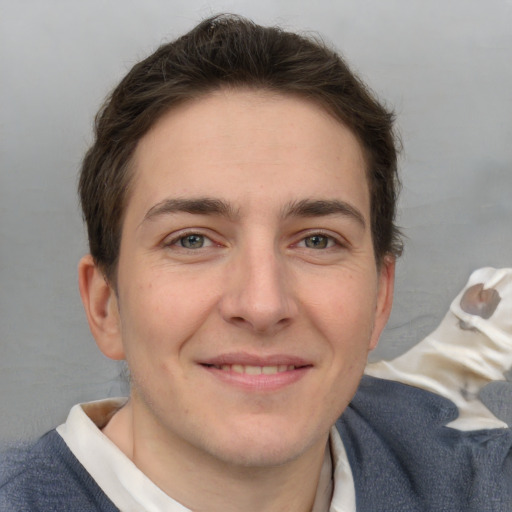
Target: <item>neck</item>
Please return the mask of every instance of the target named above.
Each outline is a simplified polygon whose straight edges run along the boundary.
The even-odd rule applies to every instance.
[[[188,444],[180,443],[178,450],[175,442],[166,435],[154,435],[155,431],[137,420],[133,404],[130,402],[116,414],[102,431],[137,465],[137,467],[168,495],[194,512],[237,512],[241,510],[248,512],[310,512],[313,507],[326,450],[328,435],[323,436],[320,440],[294,459],[278,465],[268,466],[257,466],[239,465],[219,460]]]

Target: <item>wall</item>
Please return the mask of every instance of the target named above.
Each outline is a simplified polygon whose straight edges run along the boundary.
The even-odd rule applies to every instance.
[[[429,0],[318,0],[314,2],[291,0],[230,1],[124,0],[74,0],[0,0],[0,439],[5,441],[37,435],[63,420],[71,404],[123,392],[119,366],[101,357],[87,328],[76,286],[76,263],[87,248],[75,194],[77,167],[90,141],[93,116],[106,93],[131,66],[158,45],[192,27],[201,18],[220,11],[238,12],[265,24],[283,24],[286,28],[318,31],[339,49],[381,97],[396,108],[405,150],[402,159],[403,192],[399,221],[407,236],[406,251],[399,265],[394,313],[375,358],[398,355],[434,328],[471,271],[479,266],[512,266],[512,2],[508,0]]]

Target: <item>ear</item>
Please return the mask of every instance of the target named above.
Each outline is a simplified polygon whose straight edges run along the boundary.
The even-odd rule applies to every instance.
[[[78,268],[79,287],[81,297],[91,332],[103,354],[112,359],[119,360],[125,358],[122,341],[120,319],[117,296],[114,289],[108,282],[103,273],[96,265],[91,255],[86,255],[80,260]]]
[[[378,290],[374,326],[369,347],[370,351],[376,348],[381,334],[389,319],[392,307],[394,290],[395,269],[396,261],[395,257],[390,255],[385,255],[378,271]]]

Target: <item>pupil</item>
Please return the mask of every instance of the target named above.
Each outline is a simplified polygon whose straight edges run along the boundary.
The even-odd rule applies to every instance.
[[[319,235],[316,235],[306,238],[306,246],[310,248],[319,249],[326,248],[327,246],[328,241],[327,237]]]
[[[186,248],[200,248],[203,246],[204,242],[203,236],[199,235],[188,235],[181,240],[181,245]]]

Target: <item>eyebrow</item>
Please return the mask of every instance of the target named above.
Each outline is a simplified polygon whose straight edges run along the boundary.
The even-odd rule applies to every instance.
[[[366,227],[366,221],[361,211],[345,201],[337,200],[313,200],[306,199],[290,203],[283,211],[283,217],[318,217],[332,215],[339,215],[353,219],[364,228]]]
[[[200,198],[172,198],[166,199],[158,203],[149,209],[142,221],[150,220],[163,215],[182,212],[199,215],[214,215],[223,216],[232,219],[237,217],[239,212],[231,205],[225,201],[213,198],[204,197]],[[319,217],[333,215],[339,215],[353,219],[364,228],[366,224],[363,214],[356,208],[345,201],[337,200],[318,200],[305,199],[292,202],[283,209],[282,218],[295,217]]]
[[[236,217],[238,212],[228,203],[219,199],[207,198],[191,198],[189,199],[175,198],[164,200],[151,207],[145,215],[143,221],[150,220],[162,215],[182,212],[199,215],[217,215],[232,218]]]

